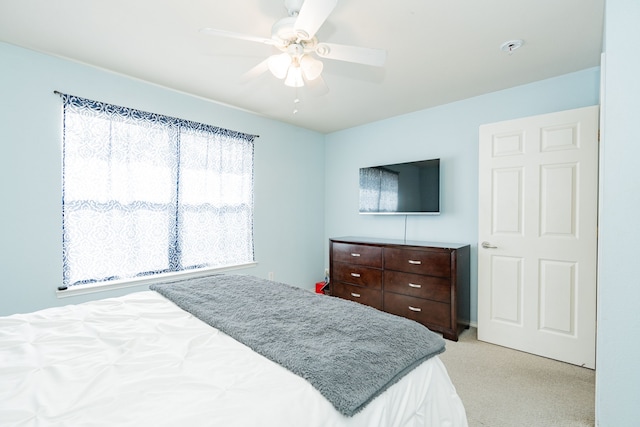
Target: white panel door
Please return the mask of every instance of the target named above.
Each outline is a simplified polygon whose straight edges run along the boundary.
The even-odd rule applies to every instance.
[[[479,159],[478,333],[480,340],[591,368],[595,368],[597,215],[598,106],[572,110],[480,126]]]

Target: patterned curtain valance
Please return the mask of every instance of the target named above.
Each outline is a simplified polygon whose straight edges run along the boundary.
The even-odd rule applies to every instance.
[[[195,130],[200,130],[216,134],[220,134],[234,138],[241,138],[248,141],[253,141],[259,135],[253,135],[222,128],[210,125],[173,117],[110,104],[59,92],[54,92],[62,97],[65,108],[74,108],[78,111],[85,110],[90,110],[99,115],[103,115],[113,120],[134,120],[137,122],[145,122],[163,124],[169,126],[181,126]]]

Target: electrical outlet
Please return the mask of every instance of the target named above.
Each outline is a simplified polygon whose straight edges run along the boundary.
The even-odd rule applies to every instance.
[[[268,280],[273,281],[275,276],[274,272],[269,272],[268,275]]]

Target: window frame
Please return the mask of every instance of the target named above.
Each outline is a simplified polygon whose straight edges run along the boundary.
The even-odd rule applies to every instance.
[[[114,105],[57,92],[63,99],[63,148],[62,153],[63,169],[62,173],[63,185],[63,199],[62,203],[63,217],[63,276],[66,270],[67,242],[64,235],[65,217],[65,183],[65,138],[67,106],[73,104],[76,108],[113,113],[108,120],[113,120],[115,116],[124,114],[134,122],[152,117],[156,123],[175,127],[178,135],[175,142],[177,149],[173,159],[176,166],[180,169],[182,161],[180,157],[180,132],[185,131],[208,132],[211,136],[220,135],[238,139],[249,144],[251,154],[250,189],[248,194],[251,200],[250,208],[249,238],[250,252],[244,252],[251,257],[241,257],[249,261],[240,261],[236,264],[198,267],[190,266],[180,268],[181,261],[176,265],[168,264],[168,270],[158,272],[148,271],[141,271],[132,277],[119,277],[109,280],[101,278],[77,280],[72,283],[66,283],[72,279],[62,277],[63,284],[58,287],[56,292],[58,297],[64,297],[114,289],[145,285],[168,280],[177,280],[205,276],[213,273],[246,268],[256,265],[253,226],[255,209],[253,203],[253,179],[255,163],[253,143],[257,136],[221,128],[209,125]],[[171,189],[176,195],[180,193],[180,181],[176,180]],[[169,251],[172,245],[176,243],[177,238],[173,239],[169,236]],[[175,227],[181,222],[175,217]],[[176,209],[179,207],[176,196]]]

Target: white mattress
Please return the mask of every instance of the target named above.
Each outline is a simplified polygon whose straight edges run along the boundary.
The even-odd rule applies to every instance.
[[[440,359],[435,357],[425,362],[352,417],[342,415],[309,383],[182,310],[155,292],[147,291],[119,297],[0,318],[0,426],[177,426],[370,427],[467,426],[465,410]]]

